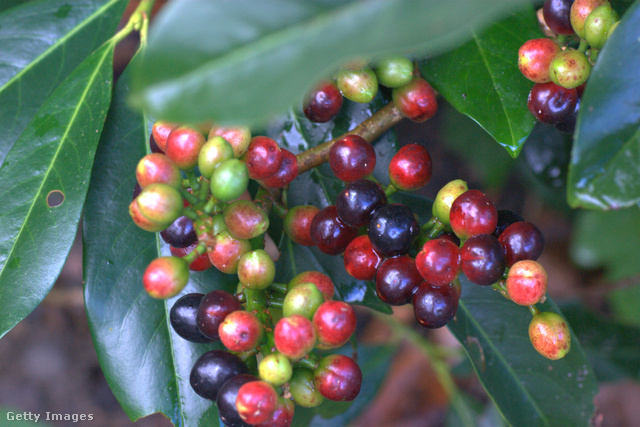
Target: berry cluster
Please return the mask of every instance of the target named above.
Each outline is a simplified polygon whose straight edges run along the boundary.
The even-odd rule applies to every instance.
[[[596,61],[598,53],[617,25],[618,17],[608,0],[545,0],[543,10],[544,23],[555,38],[542,38],[529,40],[520,47],[518,54],[518,65],[524,76],[535,83],[529,94],[528,108],[538,121],[551,124],[563,132],[573,133],[583,91],[589,75],[592,64]],[[574,49],[576,37],[580,39],[580,45]]]

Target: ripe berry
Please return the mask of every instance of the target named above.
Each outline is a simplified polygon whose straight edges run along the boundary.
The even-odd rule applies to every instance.
[[[238,310],[227,315],[219,327],[218,333],[224,346],[231,351],[246,351],[254,349],[258,346],[263,337],[264,329],[260,321],[255,314],[242,310]]]
[[[597,7],[608,1],[606,0],[575,0],[571,6],[570,15],[570,20],[572,28],[579,37],[583,39],[585,38],[585,32],[584,30],[585,22],[592,11]]]
[[[618,17],[615,11],[611,8],[611,4],[606,1],[603,5],[599,6],[592,11],[586,19],[584,28],[585,34],[585,39],[590,46],[595,49],[601,49],[607,40],[612,26],[618,21]]]
[[[137,181],[142,188],[154,183],[163,183],[180,190],[183,181],[178,168],[166,155],[158,153],[151,153],[142,158],[137,165],[136,170],[136,177]]]
[[[251,141],[246,152],[243,157],[248,169],[249,177],[256,180],[264,179],[276,173],[280,167],[283,159],[283,153],[276,141],[266,136],[256,136]]]
[[[551,312],[543,312],[534,316],[529,326],[529,337],[534,348],[543,356],[553,360],[557,360],[564,357],[570,349],[571,341],[571,335],[567,324],[562,317],[555,313]]]
[[[212,264],[207,253],[205,252],[189,264],[189,270],[194,271],[204,271],[212,267]],[[197,242],[185,248],[176,248],[170,245],[170,251],[172,255],[178,257],[183,258],[195,250],[197,246]]]
[[[287,292],[284,299],[282,308],[283,314],[286,317],[296,314],[301,315],[311,320],[316,310],[324,302],[324,296],[313,283],[302,283]]]
[[[259,236],[265,233],[269,226],[269,219],[265,211],[249,200],[236,200],[225,207],[223,214],[223,218],[226,226],[231,235],[238,239],[251,239]]]
[[[269,384],[263,381],[253,381],[243,384],[238,390],[238,394],[236,400],[236,408],[242,420],[249,424],[254,425],[268,421],[273,414],[276,408],[279,396],[273,387]]]
[[[495,230],[498,218],[497,210],[492,202],[485,194],[478,190],[473,189],[465,192],[455,199],[451,205],[449,218],[451,227],[454,232],[461,240],[465,240],[474,235],[481,234],[490,234]]]
[[[422,249],[416,256],[416,266],[423,279],[433,286],[444,286],[454,281],[460,272],[460,251],[457,245],[448,240],[442,239],[434,239],[425,243]]]
[[[188,281],[189,275],[189,271],[187,263],[183,259],[173,256],[155,258],[147,267],[143,276],[143,284],[145,289],[151,297],[158,299],[165,299],[170,298],[176,295],[183,290]]]
[[[507,227],[516,222],[523,221],[525,220],[518,214],[512,211],[508,210],[498,210],[498,223],[495,230],[492,234],[494,237],[498,238]]]
[[[528,306],[538,303],[543,297],[546,292],[547,286],[547,274],[543,267],[535,261],[529,260],[517,261],[510,269],[506,281],[506,287],[507,293],[514,303],[521,305]]]
[[[368,224],[373,213],[377,209],[381,206],[387,203],[387,198],[383,190],[377,183],[366,179],[362,179],[348,183],[337,197],[336,202],[337,214],[341,221],[347,225],[353,227],[361,227]]]
[[[381,85],[391,88],[399,87],[410,83],[413,78],[413,62],[409,59],[401,55],[394,55],[382,59],[376,64],[375,71],[378,81]]]
[[[299,205],[289,209],[283,221],[283,228],[288,237],[297,244],[305,246],[313,246],[314,244],[310,234],[311,223],[316,214],[320,209],[312,205]]]
[[[575,33],[571,25],[570,18],[570,11],[573,0],[545,0],[543,7],[543,15],[546,25],[555,33],[561,35],[571,35]]]
[[[304,283],[312,283],[323,293],[325,300],[331,300],[335,291],[335,287],[330,277],[323,273],[315,271],[306,271],[295,276],[288,284],[288,291],[290,291],[297,286]]]
[[[198,293],[191,293],[183,296],[174,303],[170,311],[170,322],[173,329],[180,337],[192,342],[199,343],[210,342],[211,339],[202,334],[198,328],[196,319],[199,305],[205,295]]]
[[[355,331],[357,322],[356,314],[351,306],[347,303],[340,301],[326,301],[319,306],[314,315],[312,321],[317,334],[318,347],[325,349],[337,348],[347,343]]]
[[[523,260],[537,260],[544,248],[544,236],[535,225],[524,221],[513,223],[499,236],[499,241],[504,249],[506,265],[511,266],[518,261]]]
[[[258,424],[258,427],[290,427],[292,424],[295,408],[294,402],[292,400],[279,397],[276,408],[271,418],[264,423]]]
[[[244,422],[238,413],[236,406],[236,401],[240,387],[246,383],[258,380],[258,378],[252,375],[246,374],[241,374],[230,378],[224,383],[218,393],[216,400],[216,404],[220,418],[227,427],[249,427],[250,425]]]
[[[591,66],[585,54],[579,51],[568,49],[557,54],[551,62],[549,69],[551,80],[554,83],[565,88],[575,88],[581,85],[586,81],[590,74]]]
[[[336,255],[342,253],[350,242],[357,236],[357,229],[346,225],[338,218],[337,210],[335,205],[331,205],[321,210],[314,216],[310,229],[310,235],[315,245],[323,252],[330,255]]]
[[[277,172],[263,180],[262,183],[269,188],[280,188],[284,187],[293,181],[299,175],[299,169],[297,159],[295,155],[286,149],[281,149],[283,155],[283,159]]]
[[[355,399],[360,391],[362,380],[362,373],[360,368],[354,360],[347,356],[337,354],[326,356],[320,360],[314,372],[314,381],[319,392],[326,398],[335,401],[351,401]]]
[[[166,155],[181,169],[187,170],[191,169],[197,165],[199,153],[205,142],[203,135],[198,131],[194,129],[185,127],[178,127],[171,131],[167,139],[167,143],[165,151]]]
[[[435,91],[427,81],[421,78],[417,78],[406,85],[393,89],[392,94],[393,101],[401,114],[415,122],[423,122],[434,116],[437,111],[437,103]]]
[[[183,200],[178,190],[166,184],[156,183],[145,187],[135,200],[140,213],[145,218],[157,224],[164,224],[165,228],[179,217],[183,209]]]
[[[368,235],[372,244],[374,249],[384,257],[388,257],[407,254],[413,242],[417,238],[419,231],[419,226],[413,213],[409,207],[401,204],[387,204],[379,208],[373,215],[369,226]]]
[[[312,322],[307,318],[301,315],[294,314],[290,316],[281,318],[276,324],[273,332],[275,345],[278,351],[293,361],[298,360],[306,356],[312,350],[316,343],[316,332]]]
[[[382,261],[382,257],[374,250],[369,238],[366,234],[357,237],[349,243],[344,253],[344,263],[345,269],[349,275],[359,280],[364,280],[369,281],[375,279],[378,266]]]
[[[221,290],[214,290],[203,297],[199,305],[196,316],[196,321],[197,327],[201,334],[211,339],[219,340],[219,328],[221,323],[225,320],[226,316],[233,312],[242,310],[242,306],[236,297],[228,292]]]
[[[576,89],[568,89],[550,82],[535,84],[532,88],[529,95],[527,103],[529,110],[536,118],[539,122],[551,124],[561,122],[566,119],[573,113],[578,99]]]
[[[575,107],[573,112],[569,116],[563,120],[559,122],[554,124],[554,127],[562,132],[569,134],[573,134],[575,130],[575,126],[577,121],[577,117],[579,112],[581,103],[580,94],[578,94],[578,99]]]
[[[361,179],[372,173],[375,167],[376,161],[376,155],[372,145],[363,138],[357,135],[352,134],[346,136],[333,144],[330,149],[329,156],[329,164],[336,177],[342,181],[349,182]]]
[[[226,127],[214,126],[209,130],[208,139],[211,140],[216,136],[220,136],[230,144],[233,150],[233,157],[238,158],[246,152],[252,138],[250,129],[246,127]]]
[[[376,276],[376,290],[377,294],[382,301],[390,305],[402,305],[410,303],[413,293],[423,280],[417,268],[414,259],[405,255],[386,259],[379,266]]]
[[[343,97],[338,88],[333,82],[325,81],[316,86],[304,101],[303,111],[305,115],[310,121],[318,123],[325,123],[332,119],[341,109],[343,102]]]
[[[256,249],[241,256],[238,263],[238,270],[237,272],[240,283],[249,289],[256,290],[264,290],[273,282],[275,275],[275,266],[274,262],[268,253],[262,249]]]
[[[223,138],[219,136],[216,136],[206,142],[201,149],[198,158],[198,165],[200,172],[206,179],[210,179],[216,167],[223,162],[233,158],[234,154],[232,146]]]
[[[156,121],[152,127],[152,135],[154,142],[161,151],[164,152],[166,151],[167,139],[172,130],[178,126],[175,124],[163,121]]]
[[[439,328],[445,326],[455,315],[457,311],[460,295],[455,287],[450,285],[439,287],[433,286],[424,281],[418,288],[413,296],[412,303],[414,310],[414,315],[419,324],[426,328]]]
[[[165,242],[170,245],[177,248],[185,248],[190,246],[197,242],[197,237],[192,220],[185,216],[181,216],[174,221],[170,226],[160,233],[160,235]]]
[[[375,73],[368,67],[354,70],[350,69],[344,69],[338,72],[336,76],[337,86],[344,97],[354,102],[363,103],[371,102],[377,93],[378,89],[378,82]]]
[[[390,180],[393,185],[400,190],[409,191],[417,190],[427,184],[431,177],[432,173],[432,162],[429,152],[423,147],[417,144],[410,144],[402,147],[393,157],[389,165],[388,171]]]
[[[219,392],[226,381],[238,375],[247,373],[248,371],[246,366],[238,356],[223,350],[213,350],[205,353],[196,361],[191,371],[189,380],[192,388],[199,395],[207,399],[215,401]]]
[[[245,164],[239,160],[234,158],[225,161],[219,164],[214,170],[211,176],[210,185],[212,195],[221,201],[228,202],[241,196],[246,189],[249,181],[249,177],[247,168]]]
[[[493,236],[489,234],[480,234],[471,237],[465,242],[460,252],[461,260],[461,268],[466,277],[473,283],[484,286],[493,284],[503,277],[505,266],[505,261],[502,247],[498,240]]]
[[[561,50],[560,46],[553,40],[546,38],[530,39],[522,45],[518,52],[518,65],[523,75],[528,79],[536,83],[544,83],[550,81],[549,68],[550,63]]]
[[[467,183],[462,180],[458,179],[449,182],[439,190],[434,200],[432,207],[432,215],[437,218],[439,222],[446,226],[450,226],[450,210],[453,203],[460,195],[468,191]]]
[[[292,366],[288,358],[282,354],[275,352],[264,357],[259,363],[258,370],[260,378],[275,386],[281,386],[288,382],[292,375]]]
[[[315,407],[319,405],[324,401],[324,397],[318,390],[314,380],[314,372],[305,368],[298,368],[293,370],[293,374],[289,384],[290,393],[295,403],[298,405],[309,408]]]

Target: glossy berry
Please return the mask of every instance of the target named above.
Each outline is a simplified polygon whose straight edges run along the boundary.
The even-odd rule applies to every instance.
[[[575,88],[586,82],[591,70],[591,66],[585,54],[579,51],[568,49],[557,54],[552,61],[549,69],[551,80],[554,83],[567,89]]]
[[[351,227],[361,227],[368,224],[373,213],[381,206],[387,203],[387,198],[380,185],[372,181],[366,179],[362,179],[348,183],[336,198],[336,207],[338,216],[342,222]]]
[[[275,410],[271,418],[264,423],[261,423],[256,426],[260,427],[290,427],[292,424],[295,411],[295,406],[292,400],[279,397],[277,405]]]
[[[147,219],[158,224],[164,224],[165,228],[179,217],[183,209],[183,202],[182,197],[177,189],[166,184],[156,183],[145,187],[135,200],[140,213]]]
[[[523,221],[525,220],[518,213],[508,210],[498,210],[498,223],[492,235],[498,238],[507,227],[516,222]]]
[[[423,280],[416,266],[414,259],[406,255],[386,259],[379,266],[376,276],[376,290],[377,294],[382,301],[390,305],[401,305],[408,304],[411,300],[413,293]]]
[[[355,399],[360,391],[362,380],[362,373],[360,368],[354,360],[347,356],[337,354],[326,356],[320,360],[314,372],[314,381],[319,392],[327,399],[335,401],[351,401]]]
[[[264,357],[259,363],[258,370],[260,378],[269,383],[275,386],[281,386],[288,382],[292,375],[292,366],[288,358],[282,354],[275,352]]]
[[[581,102],[580,95],[578,95],[578,99],[575,107],[573,112],[567,117],[558,123],[554,123],[554,127],[562,132],[569,134],[573,134],[574,133]]]
[[[534,348],[543,356],[552,360],[557,360],[564,357],[570,351],[571,339],[570,331],[567,324],[562,317],[555,313],[551,312],[543,312],[534,316],[529,326],[529,337]]]
[[[278,395],[274,388],[269,384],[263,381],[252,381],[244,384],[239,388],[236,400],[236,408],[242,420],[252,425],[260,424],[269,420],[275,411],[278,400]]]
[[[226,226],[231,235],[238,239],[251,239],[259,236],[265,233],[269,226],[269,219],[265,211],[249,200],[236,200],[225,207],[223,214],[223,218]]]
[[[545,0],[543,7],[543,16],[546,24],[553,32],[559,35],[571,35],[575,33],[571,25],[570,16],[571,6],[574,0]]]
[[[310,121],[318,123],[323,123],[327,122],[337,115],[343,104],[343,97],[335,83],[329,81],[325,81],[316,86],[307,97],[304,102],[303,111],[305,115]]]
[[[535,84],[532,88],[528,98],[527,105],[529,110],[536,118],[539,122],[550,124],[561,122],[569,117],[575,109],[578,99],[576,89],[568,89],[550,82]]]
[[[370,281],[375,279],[377,269],[383,258],[374,250],[369,238],[366,234],[357,237],[349,243],[344,253],[344,265],[347,273],[358,280],[363,280]]]
[[[595,8],[607,2],[607,0],[575,0],[571,6],[570,15],[570,20],[572,28],[579,37],[583,39],[585,38],[585,23],[588,17]]]
[[[257,249],[246,253],[241,256],[238,263],[238,270],[237,272],[240,283],[246,288],[254,290],[264,290],[273,282],[275,275],[275,266],[274,262],[268,253],[262,249]]]
[[[251,141],[247,150],[243,157],[248,169],[249,177],[256,180],[264,179],[276,173],[280,167],[283,159],[283,153],[276,141],[266,136],[255,136]]]
[[[590,46],[595,49],[601,49],[607,40],[612,26],[618,21],[618,17],[615,11],[611,7],[611,3],[607,2],[606,3],[594,9],[589,15],[586,20],[584,29],[585,33],[585,39]]]
[[[261,181],[267,188],[280,188],[284,187],[293,181],[299,175],[299,169],[297,159],[295,155],[286,149],[281,149],[283,157],[282,163],[276,173],[275,173]]]
[[[222,386],[218,393],[216,400],[216,404],[220,418],[227,427],[248,427],[251,425],[244,422],[238,413],[236,406],[236,402],[239,390],[241,386],[249,382],[258,380],[258,378],[252,375],[246,374],[240,374],[228,379]]]
[[[136,177],[137,181],[142,188],[154,183],[163,183],[180,190],[183,181],[178,168],[166,155],[158,153],[151,153],[142,158],[137,165],[136,170]]]
[[[401,55],[394,55],[382,59],[376,64],[375,71],[378,81],[382,85],[391,88],[399,87],[410,83],[413,78],[413,62],[409,59]]]
[[[211,176],[210,183],[210,187],[212,195],[221,201],[228,202],[233,200],[241,196],[247,188],[249,177],[247,168],[245,164],[239,160],[234,158],[225,161],[219,164],[214,170]]]
[[[250,129],[247,127],[228,127],[212,126],[208,135],[208,139],[210,140],[216,136],[220,136],[230,144],[233,150],[234,157],[238,158],[246,152],[252,138]]]
[[[446,226],[450,226],[450,209],[455,199],[462,194],[469,190],[467,184],[464,180],[457,179],[449,182],[439,190],[434,200],[432,207],[432,215],[441,223]]]
[[[511,266],[518,261],[523,260],[537,260],[544,248],[544,236],[536,226],[528,222],[523,221],[510,224],[499,237],[499,241],[504,249],[506,265]]]
[[[264,331],[262,324],[255,314],[242,310],[238,310],[227,315],[219,327],[218,333],[224,346],[231,351],[247,351],[256,348],[259,344],[263,337]]]
[[[312,283],[302,283],[287,292],[284,299],[282,308],[284,317],[287,317],[296,314],[301,315],[311,320],[316,310],[324,301],[324,297],[321,291]]]
[[[518,54],[518,65],[520,70],[525,77],[535,83],[544,83],[550,81],[549,66],[555,55],[562,51],[560,47],[554,40],[546,38],[539,38],[526,41],[519,49]]]
[[[393,101],[401,114],[415,122],[423,122],[434,116],[437,111],[438,106],[435,91],[427,81],[421,78],[417,78],[406,85],[393,89],[392,94]]]
[[[412,302],[415,318],[422,327],[429,328],[439,328],[444,326],[453,319],[457,311],[460,295],[458,291],[455,287],[450,285],[438,287],[433,286],[424,281],[416,291],[413,297]]]
[[[312,205],[300,205],[292,207],[288,210],[283,221],[283,228],[288,237],[297,244],[305,246],[313,246],[314,244],[310,234],[311,224],[315,216],[320,209]]]
[[[313,317],[312,321],[317,334],[318,347],[325,349],[337,348],[347,343],[356,330],[357,320],[355,312],[352,307],[348,303],[341,301],[326,301],[318,307]]]
[[[423,187],[430,180],[432,173],[432,163],[430,154],[425,148],[417,144],[409,144],[404,146],[393,156],[388,169],[390,181],[396,188],[406,191],[413,191]]]
[[[323,252],[330,255],[336,255],[344,252],[347,246],[357,235],[357,229],[344,224],[338,217],[337,210],[335,205],[331,205],[319,211],[314,217],[310,227],[310,235],[315,245]]]
[[[495,230],[498,218],[497,210],[492,202],[485,194],[478,190],[473,189],[465,192],[455,199],[451,205],[449,218],[451,227],[454,232],[462,241],[474,235],[481,234],[490,234]]]
[[[489,234],[480,234],[471,237],[465,242],[460,252],[461,260],[461,268],[466,277],[473,283],[484,286],[493,284],[502,278],[505,268],[505,260],[502,247],[498,240],[493,236]]]
[[[460,251],[457,245],[448,240],[442,239],[434,239],[425,243],[422,249],[416,256],[416,266],[422,277],[425,280],[430,284],[436,286],[444,286],[456,279],[460,271]]]
[[[166,155],[181,169],[188,170],[196,166],[198,162],[198,157],[201,149],[205,143],[204,137],[198,130],[186,127],[179,127],[172,130],[167,139],[167,143],[165,151]]]
[[[529,260],[517,261],[510,269],[506,281],[506,287],[507,293],[514,303],[521,305],[528,306],[538,303],[544,297],[547,287],[547,274],[543,267],[535,261]]]
[[[189,264],[189,270],[194,271],[204,271],[213,266],[206,251],[205,252]],[[197,241],[191,245],[185,248],[177,248],[170,245],[170,251],[172,255],[178,257],[182,258],[189,254],[195,250],[197,246]]]
[[[305,368],[297,368],[299,369],[294,369],[292,377],[289,383],[290,393],[296,405],[309,408],[316,407],[324,401],[324,397],[318,390],[314,380],[314,372]]]
[[[192,220],[185,216],[182,216],[177,219],[168,227],[159,234],[165,242],[170,245],[177,248],[185,248],[190,246],[197,242],[197,237]]]
[[[409,207],[401,204],[386,204],[379,208],[373,215],[369,226],[368,235],[374,249],[384,257],[388,257],[407,254],[413,242],[417,238],[419,231],[419,226],[413,213]]]
[[[242,306],[236,297],[228,292],[221,290],[214,290],[204,296],[199,305],[196,316],[196,321],[197,327],[201,334],[211,339],[219,340],[219,328],[221,323],[225,320],[226,316],[233,312],[242,310]]]
[[[169,122],[161,121],[156,121],[152,127],[152,136],[155,144],[162,152],[166,152],[167,139],[172,130],[176,128],[178,125]]]
[[[173,256],[155,258],[147,267],[143,275],[143,284],[145,289],[150,296],[157,299],[165,299],[170,298],[178,294],[186,286],[189,276],[189,271],[187,263],[183,259]]]
[[[223,138],[219,136],[216,136],[205,142],[198,156],[198,165],[200,172],[206,179],[210,179],[216,167],[223,162],[233,158],[234,154],[232,146]]]
[[[199,305],[205,295],[198,293],[190,293],[179,298],[172,306],[170,312],[170,323],[174,331],[181,337],[191,342],[199,343],[210,342],[211,339],[202,334],[198,328],[196,319]]]
[[[316,343],[316,332],[312,322],[307,318],[301,315],[294,314],[290,316],[281,318],[276,324],[273,332],[275,345],[278,351],[293,361],[298,360],[306,356],[312,350]]]
[[[360,69],[344,69],[338,72],[336,76],[336,82],[338,88],[344,97],[354,102],[363,103],[371,102],[377,93],[378,89],[378,82],[375,74],[368,66]]]
[[[226,381],[238,375],[247,373],[248,371],[246,366],[238,356],[223,350],[213,350],[205,353],[195,362],[191,371],[189,380],[192,388],[198,395],[207,399],[215,401],[219,392]]]
[[[138,204],[137,197],[129,204],[129,214],[133,222],[140,228],[146,231],[153,232],[158,232],[164,230],[168,225],[164,223],[159,223],[148,219],[141,213]]]
[[[348,135],[334,143],[331,147],[329,153],[329,164],[331,169],[337,178],[345,182],[355,181],[363,178],[372,173],[375,167],[376,161],[376,155],[372,145],[363,138],[357,135]]]
[[[312,283],[323,293],[325,300],[330,300],[333,296],[335,291],[335,287],[331,278],[326,274],[316,271],[308,271],[297,274],[288,284],[288,289],[289,291],[301,284],[306,283]]]

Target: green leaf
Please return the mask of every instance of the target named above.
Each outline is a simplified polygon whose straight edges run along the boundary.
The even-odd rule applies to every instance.
[[[608,298],[611,309],[617,320],[624,323],[638,327],[640,327],[640,286],[637,285],[626,288],[617,289],[609,294]]]
[[[83,60],[109,37],[113,35],[127,3],[125,0],[42,0],[29,2],[0,13],[0,42],[0,127],[3,133],[0,137],[0,163],[4,158],[9,150],[34,117],[38,110],[56,88]]]
[[[595,65],[592,69],[581,103],[569,172],[567,197],[570,206],[600,209],[615,209],[640,204],[640,102],[640,76],[637,72],[640,66],[640,47],[637,30],[640,26],[640,3],[636,2],[627,12],[601,52]]]
[[[397,52],[428,54],[438,53],[458,45],[469,37],[471,28],[482,26],[526,3],[512,0],[423,0],[335,1],[331,2],[284,0],[243,0],[230,2],[173,2],[166,7],[158,17],[150,34],[148,48],[141,68],[137,70],[135,92],[132,99],[137,106],[145,108],[158,117],[179,122],[199,122],[210,120],[226,123],[262,124],[302,100],[303,96],[319,79],[327,77],[341,65],[357,57],[377,57]]]
[[[142,277],[148,262],[161,255],[169,255],[168,246],[162,242],[156,233],[148,233],[136,227],[129,217],[128,208],[135,183],[135,167],[140,158],[144,156],[151,122],[127,109],[125,102],[128,91],[128,71],[118,81],[112,105],[98,151],[86,205],[83,233],[84,249],[85,304],[96,351],[104,374],[114,394],[129,417],[135,419],[157,412],[162,412],[176,425],[212,425],[218,421],[217,411],[213,403],[196,395],[189,385],[189,374],[196,359],[203,353],[211,349],[212,345],[190,343],[174,333],[169,323],[169,311],[177,297],[166,301],[154,300],[145,291],[142,285]],[[181,295],[193,292],[206,293],[214,289],[236,290],[237,277],[223,274],[213,268],[202,273],[192,272],[187,287]]]
[[[0,205],[4,207],[0,219],[0,308],[3,315],[0,319],[0,337],[33,310],[51,289],[63,265],[74,239],[86,195],[94,155],[111,97],[113,53],[115,43],[109,42],[89,56],[57,89],[46,101],[10,151],[0,169]]]
[[[522,76],[517,63],[517,54],[520,47],[527,40],[542,37],[534,10],[530,7],[525,10],[509,17],[480,32],[474,30],[471,41],[457,49],[421,63],[420,70],[423,75],[445,99],[459,111],[474,120],[514,157],[517,157],[525,141],[536,121],[527,108],[527,99],[532,83]]]

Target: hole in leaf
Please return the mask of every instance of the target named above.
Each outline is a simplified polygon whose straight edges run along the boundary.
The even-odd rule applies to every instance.
[[[50,208],[54,208],[60,206],[63,202],[65,198],[64,194],[61,191],[57,190],[52,190],[47,196],[47,204]]]

